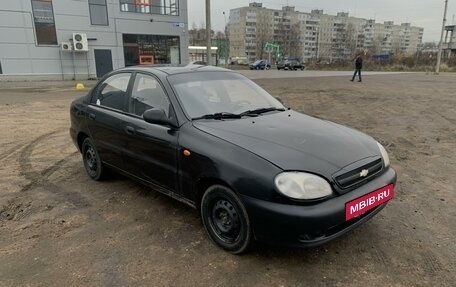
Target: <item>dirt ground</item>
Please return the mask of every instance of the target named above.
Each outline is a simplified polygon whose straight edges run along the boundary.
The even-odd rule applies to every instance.
[[[78,91],[64,86],[31,88],[3,87],[0,91],[0,116],[2,127],[0,134],[0,286],[456,286],[456,75],[403,74],[366,76],[363,83],[350,83],[347,77],[303,78],[255,80],[274,95],[280,95],[293,109],[359,129],[373,136],[385,145],[399,177],[395,199],[374,219],[340,239],[318,248],[298,249],[257,244],[250,253],[242,256],[231,255],[215,247],[206,236],[196,211],[130,180],[120,176],[105,182],[93,182],[86,176],[81,159],[68,134],[70,101],[88,91]]]

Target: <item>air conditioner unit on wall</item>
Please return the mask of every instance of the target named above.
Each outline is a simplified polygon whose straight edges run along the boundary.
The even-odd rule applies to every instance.
[[[72,48],[72,44],[69,42],[61,42],[60,46],[62,51],[70,51],[74,50]]]
[[[86,52],[90,49],[88,49],[88,45],[87,34],[83,33],[73,33],[73,47],[75,52]]]

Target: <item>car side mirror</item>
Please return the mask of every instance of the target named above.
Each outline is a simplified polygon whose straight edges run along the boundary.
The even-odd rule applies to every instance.
[[[148,123],[161,125],[170,126],[174,127],[175,125],[166,115],[165,111],[161,109],[155,108],[151,108],[153,109],[146,110],[143,114],[143,119]]]

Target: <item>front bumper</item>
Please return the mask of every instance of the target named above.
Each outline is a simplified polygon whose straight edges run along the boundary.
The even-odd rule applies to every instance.
[[[291,205],[261,200],[246,196],[241,196],[245,205],[250,218],[256,240],[274,244],[303,247],[311,247],[320,245],[337,238],[367,221],[370,219],[386,206],[386,203],[368,211],[359,217],[346,221],[345,218],[345,204],[360,197],[387,185],[396,183],[396,173],[392,168],[388,168],[387,171],[375,179],[352,191],[342,195],[311,205]]]

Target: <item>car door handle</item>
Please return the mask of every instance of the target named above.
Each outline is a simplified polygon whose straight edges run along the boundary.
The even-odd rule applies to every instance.
[[[90,113],[89,115],[89,119],[94,120],[95,120],[96,116],[95,114]]]
[[[134,135],[135,134],[135,130],[134,128],[130,126],[126,126],[125,128],[125,132],[130,135]]]

